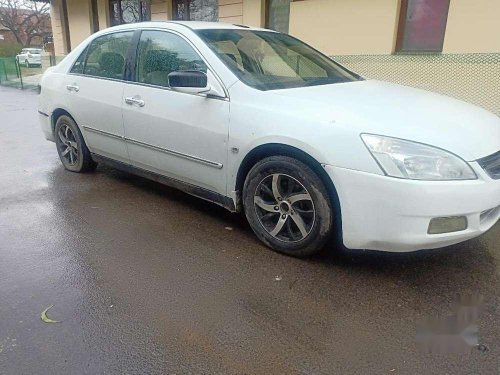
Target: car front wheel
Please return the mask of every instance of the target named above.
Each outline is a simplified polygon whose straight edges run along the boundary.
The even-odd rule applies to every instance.
[[[305,257],[313,255],[321,249],[331,234],[333,223],[333,210],[327,191],[323,183],[313,170],[303,163],[293,158],[281,156],[273,156],[264,159],[257,163],[250,171],[245,181],[243,193],[243,200],[246,217],[256,235],[269,247],[279,252],[296,257]]]
[[[55,133],[56,145],[59,156],[62,163],[67,170],[74,172],[86,172],[94,169],[97,165],[92,159],[89,149],[87,147],[79,129],[75,122],[70,116],[62,115],[57,120],[55,128]]]

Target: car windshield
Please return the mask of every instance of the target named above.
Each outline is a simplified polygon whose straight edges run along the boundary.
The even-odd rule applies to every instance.
[[[229,68],[246,84],[260,90],[267,90],[293,88],[353,81],[362,79],[357,75],[349,71],[309,46],[290,36],[276,32],[233,29],[203,29],[196,32]]]

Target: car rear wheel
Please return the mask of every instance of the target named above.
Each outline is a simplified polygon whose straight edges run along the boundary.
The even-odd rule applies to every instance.
[[[273,156],[264,159],[257,163],[250,171],[245,181],[243,193],[243,200],[246,217],[256,235],[268,246],[276,251],[289,255],[299,257],[306,257],[317,253],[323,246],[331,234],[333,223],[333,212],[331,203],[326,189],[320,178],[305,164],[293,158],[281,156]]]
[[[78,127],[72,118],[63,114],[57,120],[55,128],[55,136],[57,149],[61,162],[67,170],[74,172],[85,172],[94,170],[97,165],[93,160]]]

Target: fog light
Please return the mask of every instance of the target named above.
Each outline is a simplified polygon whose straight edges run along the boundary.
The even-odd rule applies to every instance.
[[[454,232],[461,231],[467,229],[467,218],[464,216],[459,216],[455,217],[443,217],[435,218],[431,219],[428,230],[428,234],[437,234]]]

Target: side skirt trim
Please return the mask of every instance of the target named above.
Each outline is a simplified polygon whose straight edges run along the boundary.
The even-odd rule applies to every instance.
[[[215,192],[169,177],[121,162],[112,159],[98,154],[92,153],[92,157],[96,162],[100,162],[111,166],[114,168],[142,177],[158,182],[197,197],[211,202],[223,207],[232,212],[236,212],[236,208],[232,199]]]

